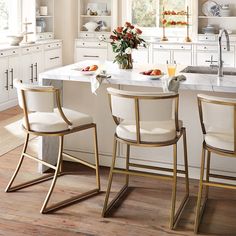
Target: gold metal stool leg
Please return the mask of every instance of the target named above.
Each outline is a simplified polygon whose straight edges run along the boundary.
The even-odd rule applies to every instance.
[[[130,151],[130,146],[128,143],[127,145],[126,160],[126,171],[129,171],[129,165]],[[130,184],[129,183],[129,176],[127,173],[126,178],[126,185]]]
[[[198,231],[199,226],[200,224],[201,218],[203,211],[201,211],[201,202],[203,186],[204,171],[205,165],[205,153],[206,151],[203,145],[202,153],[201,168],[200,177],[199,188],[197,204],[196,211],[196,216],[195,221],[194,232],[197,233]]]
[[[210,170],[211,153],[208,149],[207,154],[207,163],[206,178],[206,182],[209,182]],[[209,187],[207,184],[206,189],[206,199],[208,199],[209,193]]]
[[[58,176],[60,172],[60,167],[62,159],[63,145],[64,140],[64,136],[59,136],[59,147],[58,158],[56,168],[52,182],[49,190],[42,207],[40,212],[42,213],[46,213],[52,210],[52,207],[46,208],[50,198],[53,190],[55,186]]]
[[[184,127],[183,136],[184,156],[185,173],[185,177],[186,191],[186,195],[189,196],[189,179],[188,164],[187,146],[186,131],[186,130]]]
[[[115,166],[116,159],[117,145],[117,141],[115,137],[114,136],[113,151],[113,158],[111,166],[109,175],[108,184],[105,200],[103,209],[102,214],[103,217],[105,217],[106,213],[109,209],[107,209],[108,202],[111,188],[113,176],[113,170]]]
[[[11,187],[16,177],[23,162],[25,155],[24,157],[24,152],[25,154],[28,146],[29,138],[29,133],[27,133],[26,136],[24,146],[22,151],[21,156],[19,160],[18,164],[14,173],[10,181],[5,190],[5,192],[9,192],[11,189]]]
[[[94,129],[94,141],[95,157],[96,173],[96,179],[98,191],[100,191],[101,187],[100,180],[99,162],[98,146],[97,135],[97,129],[95,124]]]
[[[177,182],[177,144],[174,144],[173,147],[173,160],[174,158],[173,165],[173,179],[172,196],[171,210],[170,223],[170,228],[172,229],[174,228],[174,224],[175,218],[174,220],[175,212],[176,198]]]

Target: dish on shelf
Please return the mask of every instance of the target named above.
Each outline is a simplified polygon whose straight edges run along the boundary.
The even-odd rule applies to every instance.
[[[221,6],[214,1],[209,0],[207,1],[206,2],[202,4],[202,11],[205,16],[220,16]]]
[[[215,27],[209,24],[210,25],[205,26],[207,27],[202,28],[203,33],[206,34],[215,34]]]
[[[159,69],[151,69],[151,70],[140,72],[141,75],[148,79],[154,80],[159,79],[165,74]]]

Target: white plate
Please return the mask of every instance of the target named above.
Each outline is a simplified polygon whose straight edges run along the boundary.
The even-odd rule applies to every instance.
[[[144,75],[140,73],[140,75],[148,79],[153,80],[157,80],[161,78],[163,75],[164,77],[164,73],[163,73],[160,75]]]
[[[211,9],[218,5],[215,1],[208,0],[207,2],[206,0],[206,2],[202,4],[202,11],[205,16],[214,16],[213,11],[212,13]]]
[[[85,75],[90,76],[95,74],[97,72],[95,71],[83,71],[83,68],[74,68],[72,69],[78,71],[81,75]]]

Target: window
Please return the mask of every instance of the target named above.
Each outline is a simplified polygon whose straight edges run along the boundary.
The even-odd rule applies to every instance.
[[[130,21],[131,23],[140,27],[146,35],[160,35],[162,31],[162,17],[163,9],[166,11],[185,12],[187,8],[187,4],[191,8],[190,4],[192,0],[123,0],[124,7],[123,10],[125,16],[123,16],[123,21]],[[167,25],[167,33],[169,32],[170,34],[176,31],[176,32],[180,34],[185,30],[186,16],[179,15],[177,16],[167,16],[169,21],[183,22],[183,24],[179,24],[174,26],[170,24]]]
[[[1,32],[8,31],[9,29],[9,1],[7,0],[0,0],[0,30]]]
[[[21,12],[20,14],[21,6],[21,0],[0,0],[0,41],[4,41],[4,37],[5,39],[7,35],[12,34],[17,34],[21,28]]]

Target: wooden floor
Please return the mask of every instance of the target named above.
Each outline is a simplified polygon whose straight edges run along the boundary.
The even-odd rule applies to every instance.
[[[0,181],[0,235],[15,236],[27,235],[46,236],[58,235],[56,236],[78,235],[91,236],[95,235],[108,236],[122,235],[123,236],[146,236],[153,235],[157,236],[172,235],[193,235],[193,226],[196,201],[196,195],[198,187],[198,182],[192,179],[190,183],[191,197],[182,215],[177,229],[174,232],[168,229],[171,192],[171,184],[168,182],[136,177],[132,177],[130,183],[131,188],[126,198],[117,210],[108,218],[102,218],[101,213],[103,205],[107,183],[108,171],[105,167],[101,169],[102,193],[85,201],[73,205],[51,214],[43,215],[39,213],[42,204],[50,185],[50,181],[13,193],[5,193],[4,190],[13,172],[19,157],[21,151],[21,147],[1,156]],[[207,206],[200,229],[201,235],[236,235],[236,191],[217,189],[210,189],[210,199]],[[65,199],[94,187],[95,183],[94,172],[88,169],[73,163],[66,163],[64,167],[68,170],[76,170],[80,174],[76,176],[64,176],[59,179],[54,193],[52,202]],[[35,163],[27,159],[24,164],[18,179],[18,182],[29,180],[38,176],[37,171],[37,167]],[[113,196],[125,179],[120,176],[115,176],[113,185],[112,194]],[[184,185],[181,179],[178,188],[179,201],[184,192]],[[34,154],[37,140],[31,140],[32,148],[30,151]]]

